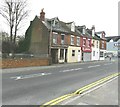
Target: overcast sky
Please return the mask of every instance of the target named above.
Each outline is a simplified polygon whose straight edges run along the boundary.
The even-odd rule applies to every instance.
[[[29,8],[31,11],[28,18],[25,23],[24,23],[22,28],[19,33],[19,34],[23,35],[25,31],[28,27],[30,23],[30,21],[34,19],[35,15],[39,15],[42,8],[44,8],[45,13],[45,17],[48,18],[58,17],[60,21],[69,22],[74,21],[76,25],[82,26],[80,25],[86,25],[87,28],[91,28],[93,24],[94,26],[95,24],[96,31],[104,31],[106,32],[106,36],[114,36],[118,35],[118,4],[119,0],[28,0],[28,4]],[[5,22],[1,16],[0,17],[0,24],[3,26],[0,26],[0,31],[7,31],[9,34],[9,29],[6,25]],[[0,2],[2,1],[4,0],[0,0]]]

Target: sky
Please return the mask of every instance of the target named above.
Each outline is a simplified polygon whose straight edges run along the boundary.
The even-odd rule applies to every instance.
[[[93,24],[94,25],[95,25],[95,32],[104,31],[106,32],[106,36],[117,36],[118,34],[118,4],[119,0],[28,0],[28,8],[30,11],[28,18],[24,22],[22,27],[19,31],[19,35],[24,35],[26,30],[30,24],[30,20],[31,22],[35,17],[37,14],[39,17],[41,9],[44,8],[45,16],[47,18],[49,18],[58,17],[60,21],[69,22],[74,21],[76,26],[80,25],[78,26],[86,25],[87,28],[91,28]],[[1,26],[0,27],[0,31],[5,31],[9,33],[9,28],[6,23],[4,19],[0,16],[0,22]],[[0,4],[2,0],[0,0]]]

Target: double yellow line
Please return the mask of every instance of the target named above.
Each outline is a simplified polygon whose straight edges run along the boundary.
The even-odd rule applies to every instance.
[[[119,73],[115,73],[106,77],[99,80],[90,84],[83,87],[70,94],[67,94],[57,98],[46,103],[39,107],[50,107],[59,103],[67,99],[69,99],[69,98],[74,96],[80,94],[84,93],[85,91],[89,91],[88,90],[97,86],[113,78],[120,75],[120,71]]]

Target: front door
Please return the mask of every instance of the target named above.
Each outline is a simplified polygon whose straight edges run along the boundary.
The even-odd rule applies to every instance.
[[[51,51],[52,63],[54,64],[58,63],[58,49],[51,49]]]
[[[67,62],[67,49],[65,49],[65,62]]]

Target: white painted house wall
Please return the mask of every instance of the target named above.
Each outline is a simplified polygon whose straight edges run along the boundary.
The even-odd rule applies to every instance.
[[[100,48],[99,50],[100,41],[98,40],[93,39],[92,42],[92,44],[94,40],[94,46],[92,46],[92,47],[91,60],[94,61],[95,60],[99,60],[100,58]]]
[[[79,47],[69,46],[68,48],[67,61],[68,63],[75,62],[80,62],[81,60],[81,47]],[[73,49],[75,51],[74,56],[72,56],[73,52],[72,53]]]

